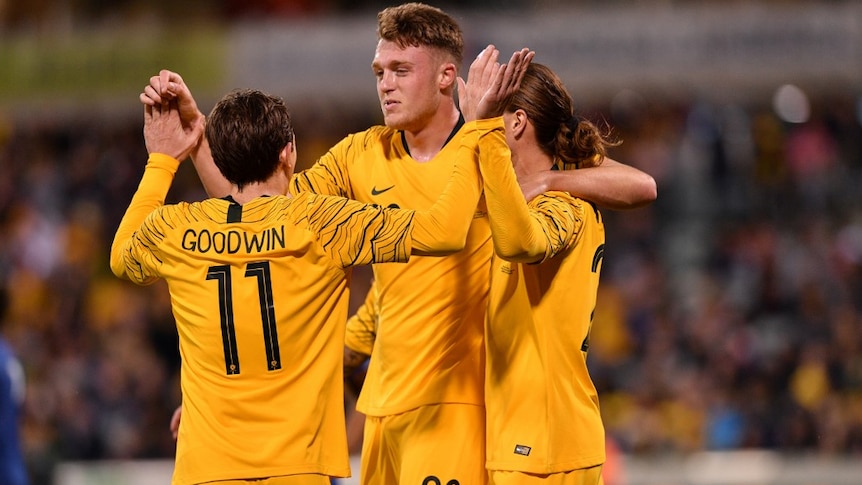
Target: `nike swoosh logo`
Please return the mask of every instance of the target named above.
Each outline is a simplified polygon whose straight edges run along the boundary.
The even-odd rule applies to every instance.
[[[386,192],[394,188],[394,184],[392,186],[385,188],[379,190],[375,187],[372,188],[371,193],[372,196],[376,196]]]

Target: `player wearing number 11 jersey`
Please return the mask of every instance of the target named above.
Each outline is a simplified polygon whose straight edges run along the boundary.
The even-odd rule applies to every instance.
[[[184,145],[175,147],[179,115],[173,106],[146,106],[145,135],[150,156],[139,187],[117,231],[110,254],[113,273],[143,285],[164,277],[168,284],[179,336],[182,370],[183,417],[180,425],[173,484],[189,484],[215,481],[268,479],[267,484],[325,484],[329,477],[350,475],[343,407],[342,357],[349,288],[346,267],[363,264],[407,261],[411,254],[447,254],[463,248],[481,189],[477,173],[475,123],[468,124],[455,172],[440,199],[427,211],[397,210],[335,197],[305,193],[292,197],[285,195],[296,158],[290,116],[281,100],[256,91],[231,92],[216,105],[207,121],[206,136],[216,165],[232,186],[230,197],[163,206],[175,170],[197,142],[189,132]]]

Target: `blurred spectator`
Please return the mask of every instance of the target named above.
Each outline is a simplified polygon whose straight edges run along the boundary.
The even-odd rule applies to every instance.
[[[21,447],[21,443],[19,411],[24,399],[25,391],[25,378],[23,369],[14,352],[0,333],[0,483],[7,485],[26,485],[28,480],[25,462]],[[5,289],[0,285],[0,331],[3,330],[8,302],[8,297]]]

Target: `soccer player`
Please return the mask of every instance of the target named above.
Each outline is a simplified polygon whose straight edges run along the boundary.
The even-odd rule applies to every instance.
[[[527,69],[519,88],[507,103],[502,117],[478,121],[484,129],[479,142],[481,170],[494,250],[490,279],[489,305],[486,320],[486,365],[487,465],[490,485],[538,484],[575,485],[599,485],[605,456],[605,441],[597,393],[589,374],[586,361],[590,334],[604,252],[605,233],[601,214],[594,204],[562,192],[547,192],[526,203],[517,177],[544,170],[580,169],[602,163],[608,146],[613,144],[594,124],[575,115],[573,100],[558,77],[544,65],[533,63]]]
[[[416,257],[404,265],[381,264],[373,265],[379,320],[366,379],[356,408],[367,415],[361,462],[361,479],[364,484],[484,483],[484,319],[488,290],[488,266],[493,252],[484,203],[480,203],[463,251],[441,258]],[[464,122],[455,100],[456,80],[463,53],[463,35],[455,19],[439,9],[416,2],[383,9],[378,15],[378,42],[372,63],[384,124],[346,137],[320,158],[314,166],[296,175],[290,190],[340,195],[365,202],[415,209],[426,208],[437,198],[453,168],[453,155],[465,134]],[[654,198],[655,182],[643,172],[608,160],[599,168],[579,171],[586,192],[578,195],[615,208],[629,207]],[[177,97],[185,121],[200,118],[187,87],[176,73],[164,71],[151,79],[140,99],[147,104]],[[206,145],[191,156],[209,195],[224,194],[224,184],[208,160]],[[530,54],[519,50],[506,65],[523,62]],[[348,361],[362,360],[362,354],[348,344]],[[490,46],[479,55],[495,59],[499,52]],[[610,183],[592,183],[594,177]]]
[[[456,155],[460,158],[440,198],[425,211],[386,208],[337,197],[304,192],[293,197],[285,195],[297,156],[290,116],[282,100],[257,91],[247,90],[230,93],[213,108],[204,131],[215,165],[232,186],[227,197],[164,206],[164,200],[179,164],[199,142],[202,123],[182,124],[175,103],[145,106],[144,133],[149,159],[139,186],[117,230],[111,250],[111,268],[115,275],[143,285],[163,278],[168,284],[180,342],[183,409],[172,484],[225,483],[253,483],[257,485],[329,484],[329,478],[350,475],[343,407],[342,357],[348,298],[347,267],[362,264],[408,261],[410,254],[448,254],[463,248],[480,192],[475,156],[476,133],[469,123]]]

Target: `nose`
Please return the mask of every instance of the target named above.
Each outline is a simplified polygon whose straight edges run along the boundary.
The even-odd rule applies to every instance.
[[[379,89],[383,92],[388,92],[394,90],[394,73],[385,69],[378,79],[378,85]]]

